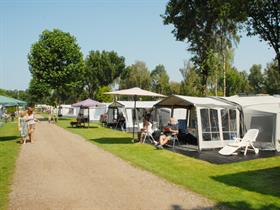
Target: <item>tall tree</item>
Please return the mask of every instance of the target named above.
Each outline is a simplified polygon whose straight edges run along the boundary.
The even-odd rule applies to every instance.
[[[29,68],[33,78],[35,78],[36,82],[40,82],[47,85],[57,93],[56,99],[59,104],[61,101],[60,94],[66,90],[70,88],[75,88],[81,86],[82,82],[82,78],[84,71],[83,60],[83,56],[80,50],[80,48],[76,42],[76,38],[69,33],[64,32],[58,29],[54,29],[53,31],[46,30],[42,32],[40,36],[38,41],[32,45],[30,53],[28,55],[28,61],[30,68]]]
[[[207,95],[207,80],[211,72],[211,69],[207,61],[211,54],[211,50],[217,50],[217,39],[222,36],[226,43],[231,43],[231,38],[234,36],[229,36],[226,34],[231,34],[236,35],[237,31],[237,23],[245,18],[241,13],[245,10],[238,10],[236,7],[237,4],[232,4],[233,0],[224,1],[216,0],[170,0],[166,7],[165,15],[162,16],[164,20],[164,24],[173,24],[175,28],[172,32],[178,41],[185,41],[189,42],[189,46],[188,50],[195,54],[192,59],[198,70],[202,79],[201,81],[204,87],[205,93]]]
[[[276,59],[278,62],[278,70],[280,74],[280,0],[249,0],[247,6],[248,4],[248,15],[249,17],[247,23],[247,28],[249,36],[257,35],[263,40],[267,42],[274,50],[276,54]]]
[[[45,104],[49,104],[50,102],[51,93],[51,89],[49,85],[38,80],[37,80],[33,77],[30,82],[29,84],[28,95],[28,100],[27,100],[29,104],[34,104],[38,103]]]
[[[170,81],[169,86],[170,84],[169,94],[166,95],[176,94],[178,94],[176,95],[180,94],[180,83],[175,81]]]
[[[200,80],[201,80],[199,76],[196,72],[194,68],[194,67],[190,61],[184,63],[184,68],[180,69],[181,74],[183,78],[182,82],[181,80],[180,90],[180,94],[191,96],[200,96],[204,93],[201,92],[203,92]]]
[[[165,69],[164,65],[157,65],[153,71],[151,73],[152,83],[152,87],[153,91],[158,92],[156,93],[164,94],[164,95],[168,94],[168,93],[170,89],[169,81],[169,77]]]
[[[248,77],[249,83],[251,87],[253,92],[256,93],[262,93],[264,85],[264,78],[261,69],[261,65],[258,65],[254,64],[250,69],[250,73]]]
[[[280,92],[280,74],[278,70],[277,69],[277,61],[273,61],[272,63],[268,64],[265,70],[264,75],[264,79],[265,89],[267,93],[272,94],[279,94]]]
[[[226,95],[229,96],[238,94],[243,93],[247,94],[250,92],[250,88],[248,80],[248,76],[246,72],[239,72],[237,69],[230,67],[226,73],[226,85],[227,83],[226,91]],[[221,78],[220,83],[223,83],[223,78]]]
[[[121,75],[120,86],[121,89],[127,88],[138,87],[146,90],[150,90],[151,88],[151,79],[150,72],[146,65],[143,61],[136,61],[136,63],[131,65],[132,66],[127,67],[125,72]]]
[[[95,95],[94,97],[97,101],[104,102],[112,102],[113,100],[113,96],[111,95],[107,95],[103,93],[112,91],[112,88],[109,86],[99,86],[96,92],[95,91]]]
[[[84,77],[85,86],[88,92],[88,96],[92,98],[98,89],[98,87],[108,86],[109,85],[124,72],[125,68],[125,58],[121,56],[119,56],[116,52],[112,51],[111,52],[105,51],[99,52],[101,51],[90,51],[89,54],[85,60],[85,79]]]

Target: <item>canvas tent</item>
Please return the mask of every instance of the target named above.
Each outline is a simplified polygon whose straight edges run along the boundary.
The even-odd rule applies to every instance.
[[[134,111],[136,110],[136,106],[137,98],[140,96],[158,97],[165,97],[164,95],[156,93],[150,91],[144,90],[138,87],[134,87],[134,88],[125,89],[109,92],[104,93],[107,94],[118,96],[132,96],[134,101]],[[135,124],[136,120],[134,116],[133,118],[133,126],[132,124],[133,130],[133,139],[134,141],[135,128]],[[136,116],[136,115],[135,111],[133,115]]]
[[[134,101],[116,101],[114,102],[108,106],[108,121],[107,123],[112,125],[117,123],[117,118],[120,113],[122,113],[125,118],[126,124],[126,131],[128,132],[132,132],[133,130],[133,119]],[[138,131],[139,127],[139,123],[142,123],[145,112],[152,112],[152,115],[150,120],[159,123],[164,122],[169,119],[168,118],[170,114],[171,113],[167,110],[162,109],[157,111],[157,114],[153,111],[152,111],[153,107],[158,101],[137,101],[136,106],[135,126],[135,130]]]
[[[233,102],[241,106],[243,111],[244,117],[244,122],[246,129],[251,129],[255,128],[259,129],[259,134],[255,144],[257,147],[269,149],[275,149],[280,152],[280,97],[268,96],[232,96],[230,97],[225,97],[226,101]]]
[[[72,107],[78,107],[80,108],[79,113],[88,118],[90,122],[97,121],[99,120],[101,114],[102,114],[106,112],[106,104],[101,103],[97,101],[90,99],[86,99],[86,100],[78,102],[79,103],[72,104]]]
[[[234,141],[234,137],[239,137],[240,133],[240,122],[238,106],[230,104],[207,97],[194,97],[177,95],[173,95],[163,99],[154,106],[157,107],[166,107],[172,110],[185,108],[183,109],[187,109],[185,117],[185,128],[188,128],[188,131],[191,131],[192,135],[196,137],[198,141],[197,144],[197,149],[200,150],[206,149],[223,147],[225,145]],[[172,111],[171,115],[174,116],[174,111]]]
[[[8,106],[25,106],[28,104],[24,101],[20,100],[4,96],[0,96],[0,105],[5,106],[3,107]]]

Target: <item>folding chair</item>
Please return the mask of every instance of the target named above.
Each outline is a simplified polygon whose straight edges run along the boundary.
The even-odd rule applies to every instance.
[[[246,155],[248,150],[252,150],[256,153],[254,154],[258,154],[259,150],[259,149],[254,147],[253,142],[255,142],[258,135],[259,131],[258,129],[249,129],[242,139],[238,138],[236,138],[234,143],[229,144],[222,148],[219,152],[219,154],[226,155],[230,155],[234,154],[240,149],[245,149],[244,151],[244,155]]]
[[[173,150],[177,141],[178,146],[179,144],[180,146],[180,143],[178,139],[177,135],[172,135],[171,137],[172,145]]]

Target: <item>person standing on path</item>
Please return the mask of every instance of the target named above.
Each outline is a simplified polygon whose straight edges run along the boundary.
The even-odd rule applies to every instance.
[[[35,118],[33,113],[33,109],[30,107],[28,107],[27,114],[28,131],[28,134],[30,143],[32,143],[35,141],[31,138],[33,138],[33,134],[35,127]]]
[[[28,126],[27,121],[28,119],[25,111],[20,111],[18,121],[18,127],[20,134],[21,138],[20,142],[21,144],[25,144],[27,139],[28,133]]]

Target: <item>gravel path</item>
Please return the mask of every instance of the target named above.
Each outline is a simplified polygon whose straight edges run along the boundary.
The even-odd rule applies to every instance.
[[[120,159],[75,135],[55,125],[45,122],[41,122],[36,125],[34,136],[35,143],[23,145],[18,159],[12,187],[12,191],[10,195],[9,209],[33,210],[50,209],[76,209],[80,210],[87,209],[105,210],[110,209],[132,210],[137,209],[146,210],[169,209],[177,210],[181,209],[211,209],[214,203],[199,195],[180,188],[161,179],[150,173],[132,166],[128,163]]]

